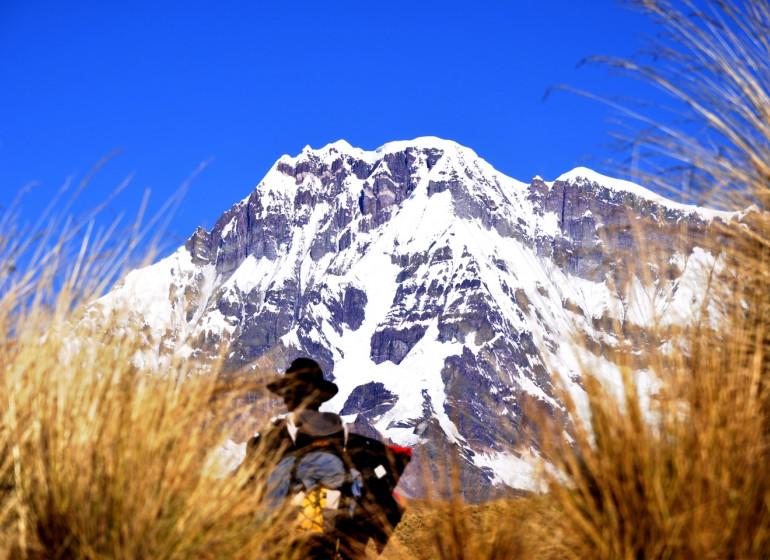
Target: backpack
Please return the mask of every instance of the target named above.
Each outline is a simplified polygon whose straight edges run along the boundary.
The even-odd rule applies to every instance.
[[[388,446],[370,438],[349,433],[336,414],[308,410],[287,415],[285,426],[293,444],[270,472],[267,481],[264,502],[271,509],[289,508],[286,513],[299,540],[313,543],[314,550],[323,549],[331,558],[353,556],[361,554],[369,538],[374,538],[378,545],[384,546],[405,509],[394,493],[395,486],[411,456],[412,451]]]

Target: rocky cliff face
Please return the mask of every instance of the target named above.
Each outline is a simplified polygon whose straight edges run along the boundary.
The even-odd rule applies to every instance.
[[[538,409],[557,416],[562,411],[555,387],[558,379],[578,395],[584,351],[569,342],[577,330],[610,383],[616,370],[608,350],[618,344],[618,331],[644,327],[652,319],[673,322],[690,320],[703,301],[698,279],[716,257],[699,248],[715,221],[729,216],[667,201],[639,187],[579,168],[550,183],[536,177],[528,185],[502,175],[468,149],[450,142],[432,138],[388,144],[369,153],[340,142],[279,160],[251,194],[222,215],[210,233],[199,228],[174,255],[146,269],[134,271],[102,301],[107,305],[129,304],[148,329],[148,351],[141,359],[160,368],[170,355],[204,358],[224,347],[227,370],[246,374],[256,359],[271,351],[288,362],[300,354],[316,358],[341,391],[327,406],[365,433],[380,434],[398,444],[417,446],[416,462],[405,482],[408,493],[425,493],[451,456],[457,461],[468,499],[480,498],[496,487],[529,488],[538,444],[524,411]]]

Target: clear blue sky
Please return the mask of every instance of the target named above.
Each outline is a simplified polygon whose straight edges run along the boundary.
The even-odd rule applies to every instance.
[[[7,206],[23,186],[35,183],[23,202],[23,220],[32,221],[68,177],[81,180],[98,160],[119,146],[125,149],[98,173],[73,210],[79,213],[101,201],[132,172],[130,187],[111,203],[105,215],[134,214],[145,190],[151,189],[151,210],[158,208],[204,161],[211,161],[192,183],[169,228],[168,244],[179,245],[200,224],[209,230],[222,212],[249,194],[279,156],[299,153],[306,144],[316,148],[340,139],[369,150],[391,141],[430,135],[454,140],[471,148],[501,171],[525,182],[536,174],[550,180],[580,164],[605,172],[607,130],[612,111],[600,103],[561,91],[542,101],[550,85],[565,84],[605,94],[635,95],[633,83],[609,76],[605,68],[575,67],[583,57],[594,54],[630,55],[641,46],[636,34],[654,31],[644,17],[610,0],[567,0],[464,2],[445,1],[145,2],[0,0],[0,205]]]

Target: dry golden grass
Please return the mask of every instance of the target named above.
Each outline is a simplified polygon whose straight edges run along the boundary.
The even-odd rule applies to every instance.
[[[621,404],[592,377],[586,379],[591,418],[588,427],[579,423],[569,438],[556,428],[546,444],[546,453],[560,471],[550,482],[548,498],[554,504],[547,517],[555,538],[543,541],[538,558],[764,558],[770,551],[770,483],[766,471],[770,455],[767,444],[766,399],[757,395],[756,370],[750,367],[734,367],[743,355],[722,354],[706,341],[692,350],[698,355],[692,361],[683,357],[680,362],[658,371],[665,384],[655,397],[650,413],[643,410],[630,371],[625,374],[625,399]]]
[[[0,415],[0,556],[12,558],[253,558],[263,536],[254,516],[256,505],[250,495],[239,490],[244,477],[218,477],[210,466],[232,420],[223,415],[229,396],[223,396],[216,376],[193,375],[189,365],[179,362],[163,372],[143,371],[132,366],[134,353],[141,348],[140,333],[123,329],[121,312],[102,317],[82,307],[103,285],[103,275],[121,265],[84,243],[72,254],[66,236],[31,261],[29,270],[13,270],[2,281],[0,296]],[[2,242],[6,248],[15,233],[11,228]],[[4,260],[0,265],[9,271],[11,262]],[[109,261],[108,268],[94,269]]]
[[[682,120],[674,126],[659,124],[639,115],[648,127],[629,141],[646,154],[654,174],[642,176],[642,183],[671,185],[685,175],[698,194],[727,207],[746,208],[751,202],[759,206],[739,222],[719,225],[707,249],[723,258],[708,288],[709,299],[722,311],[716,329],[708,312],[684,331],[655,328],[648,339],[669,342],[668,351],[654,346],[647,348],[648,369],[661,384],[645,408],[634,377],[634,361],[623,364],[623,396],[620,401],[587,370],[584,375],[589,407],[588,422],[577,422],[570,432],[544,419],[544,452],[556,467],[546,498],[549,506],[538,511],[551,530],[531,548],[531,558],[770,558],[770,546],[770,386],[770,303],[768,294],[770,230],[767,213],[770,190],[770,6],[765,2],[683,2],[685,13],[662,1],[631,2],[660,21],[663,39],[652,46],[657,62],[648,66],[633,60],[600,60],[667,91],[681,106]],[[577,406],[564,395],[570,415],[578,417]]]

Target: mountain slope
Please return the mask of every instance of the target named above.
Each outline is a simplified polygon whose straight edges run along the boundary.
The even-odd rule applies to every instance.
[[[670,202],[636,185],[619,181],[579,168],[549,183],[535,177],[528,185],[497,172],[471,150],[445,140],[426,138],[389,144],[369,153],[342,142],[280,158],[252,193],[221,216],[210,233],[200,228],[169,258],[131,274],[100,302],[107,307],[128,305],[136,322],[145,327],[148,349],[137,361],[161,369],[172,355],[204,360],[225,349],[227,370],[247,375],[255,360],[269,352],[287,363],[299,354],[315,357],[341,389],[326,408],[340,413],[360,431],[381,434],[398,444],[418,447],[415,464],[404,483],[411,494],[424,494],[449,456],[457,457],[468,499],[497,487],[532,488],[532,459],[539,449],[523,411],[535,407],[557,416],[561,408],[555,387],[559,378],[576,396],[580,394],[581,363],[588,359],[610,383],[616,371],[611,356],[625,338],[653,321],[673,323],[696,320],[703,303],[702,277],[718,260],[701,248],[714,220],[730,220],[730,215]],[[574,331],[586,338],[590,352],[570,342]]]

